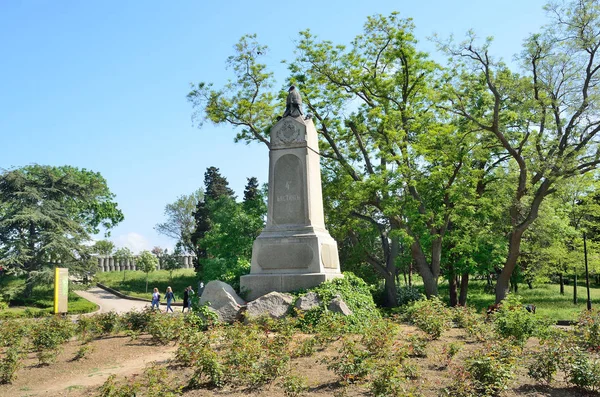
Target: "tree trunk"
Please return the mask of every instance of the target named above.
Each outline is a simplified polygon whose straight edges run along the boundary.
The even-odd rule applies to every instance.
[[[426,298],[438,295],[439,258],[441,250],[441,239],[437,239],[432,244],[432,259],[431,264],[428,262],[420,246],[419,242],[416,239],[411,246],[411,251],[412,257],[416,264],[418,272],[422,276]]]
[[[467,298],[467,294],[469,277],[469,273],[464,272],[461,278],[460,286],[459,305],[464,306],[466,305]]]
[[[561,272],[559,275],[560,295],[564,295],[564,280],[563,275]]]
[[[411,287],[412,285],[412,277],[413,267],[413,263],[412,260],[409,264],[408,275],[408,286]]]
[[[509,291],[509,285],[512,274],[516,266],[518,257],[520,253],[520,244],[523,231],[519,230],[511,232],[509,242],[509,250],[507,259],[502,270],[497,278],[496,287],[496,298],[495,303],[499,303],[505,298]]]
[[[527,284],[529,289],[533,289],[532,283],[531,281],[527,281]]]
[[[577,274],[575,274],[574,277],[573,294],[573,304],[577,304],[578,303],[577,290]]]
[[[449,264],[448,267],[449,294],[449,304],[452,308],[456,306],[458,302],[457,291],[457,285],[456,276],[454,273],[454,269],[453,265]]]

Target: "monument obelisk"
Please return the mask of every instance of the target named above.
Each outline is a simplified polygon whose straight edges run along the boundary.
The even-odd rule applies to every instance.
[[[273,291],[285,292],[313,287],[327,280],[343,276],[340,271],[337,244],[325,228],[324,219],[317,132],[311,119],[303,115],[300,95],[292,85],[289,91],[284,115],[271,129],[270,138],[268,203],[267,224],[253,244],[251,274],[241,277],[241,289],[247,291],[247,299],[251,300]]]

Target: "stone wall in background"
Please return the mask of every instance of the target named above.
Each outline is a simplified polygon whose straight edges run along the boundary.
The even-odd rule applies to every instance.
[[[119,261],[111,256],[107,257],[103,256],[98,256],[98,272],[119,271],[133,270],[137,270],[136,268],[135,259],[127,261]],[[180,256],[180,260],[183,265],[182,268],[187,269],[194,268],[193,263],[193,259],[196,257],[192,255]],[[157,270],[161,270],[162,261],[159,257],[159,264]]]

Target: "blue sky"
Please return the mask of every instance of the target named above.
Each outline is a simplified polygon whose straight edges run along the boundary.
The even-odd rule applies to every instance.
[[[402,17],[413,17],[420,48],[442,61],[427,37],[437,32],[442,38],[452,34],[459,39],[471,28],[481,37],[494,36],[493,52],[508,61],[519,51],[523,39],[546,22],[542,1],[532,0],[488,2],[479,0],[313,1],[292,2],[259,0],[251,1],[124,1],[0,0],[0,168],[6,169],[34,163],[52,165],[71,165],[100,172],[105,177],[125,216],[125,221],[112,230],[111,241],[137,251],[155,246],[171,247],[175,242],[154,232],[153,227],[163,220],[164,205],[202,186],[204,172],[208,166],[217,166],[240,198],[247,178],[254,175],[264,184],[268,175],[268,153],[264,145],[233,143],[234,132],[228,128],[217,128],[208,123],[198,130],[191,123],[192,109],[186,98],[191,82],[208,81],[220,86],[232,75],[224,64],[238,38],[247,33],[257,33],[259,41],[271,48],[265,60],[275,72],[279,84],[283,85],[287,70],[279,61],[293,59],[294,42],[299,31],[308,28],[319,37],[339,43],[347,43],[360,32],[367,16],[399,11]]]

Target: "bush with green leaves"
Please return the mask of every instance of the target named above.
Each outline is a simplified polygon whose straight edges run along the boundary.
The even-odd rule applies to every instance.
[[[307,382],[306,378],[302,376],[292,375],[288,375],[280,382],[280,386],[283,390],[285,395],[289,397],[297,397],[307,392],[308,388]]]
[[[426,300],[416,301],[410,304],[406,312],[406,318],[420,329],[429,335],[433,339],[438,339],[442,334],[442,333],[450,328],[452,324],[452,311],[437,297],[432,297]]]
[[[585,352],[580,350],[575,352],[571,360],[568,362],[566,370],[567,374],[567,381],[571,384],[580,388],[593,391],[598,391],[600,388],[600,361],[596,359],[591,359],[589,355]]]
[[[116,375],[112,373],[102,385],[99,389],[99,397],[130,397],[135,396],[139,393],[141,389],[141,385],[137,381],[132,379],[128,382],[119,385],[116,381]]]
[[[337,355],[324,359],[327,364],[327,368],[336,374],[344,384],[347,384],[364,381],[371,372],[375,366],[375,361],[369,351],[368,351],[353,339],[352,335],[342,337],[342,345],[338,351]]]
[[[394,362],[385,362],[377,366],[372,379],[369,384],[369,388],[373,396],[377,397],[406,396],[410,395],[407,390],[406,374],[401,364]]]
[[[175,356],[177,363],[184,366],[192,366],[198,359],[202,349],[210,348],[210,333],[202,332],[196,329],[184,326],[180,333],[178,347]]]
[[[0,347],[21,346],[24,342],[25,337],[31,332],[31,328],[36,323],[32,320],[24,319],[9,319],[1,322],[0,325],[2,336],[0,339]]]
[[[452,308],[454,324],[460,328],[464,328],[468,335],[481,342],[485,341],[492,333],[492,329],[490,324],[485,322],[483,316],[476,312],[475,308],[467,306],[457,306]]]
[[[12,383],[16,376],[17,371],[21,368],[22,364],[23,355],[19,349],[19,348],[15,346],[11,346],[4,352],[4,357],[0,358],[0,384]]]
[[[154,311],[150,308],[147,307],[140,311],[134,310],[124,313],[120,315],[120,328],[135,332],[145,332],[150,321],[150,317],[154,314]]]
[[[183,327],[183,318],[180,316],[176,316],[164,315],[158,311],[155,311],[149,315],[146,327],[146,332],[151,335],[154,341],[161,344],[167,344],[177,339],[180,331]]]
[[[397,286],[397,302],[398,306],[403,306],[415,301],[417,301],[425,299],[425,295],[417,288],[413,286]]]
[[[512,293],[503,301],[497,312],[493,314],[493,325],[497,334],[504,338],[513,340],[518,344],[522,345],[526,342],[528,338],[532,336],[542,328],[546,328],[550,325],[546,321],[537,318],[526,310],[521,302],[520,298]]]
[[[326,307],[328,303],[336,297],[340,297],[346,304],[353,314],[349,316],[345,320],[350,330],[359,332],[367,320],[380,318],[380,314],[374,302],[370,287],[361,279],[349,272],[344,272],[344,277],[327,281],[309,290],[315,292],[323,304],[319,307],[312,309],[301,315],[300,326],[305,327],[307,326],[312,327],[316,326],[327,311]]]
[[[65,318],[51,317],[47,319],[39,321],[33,326],[30,337],[33,348],[37,353],[40,364],[48,364],[55,361],[56,357],[60,351],[61,345],[69,340],[74,335],[75,327],[73,323],[68,319]]]
[[[514,378],[516,370],[516,363],[517,353],[521,350],[516,347],[508,344],[498,343],[477,351],[466,360],[466,368],[469,374],[473,386],[478,396],[496,396],[502,391],[508,388],[510,381]]]
[[[577,330],[580,335],[582,345],[590,350],[600,351],[600,312],[596,308],[591,310],[585,310],[580,313],[577,324]]]

